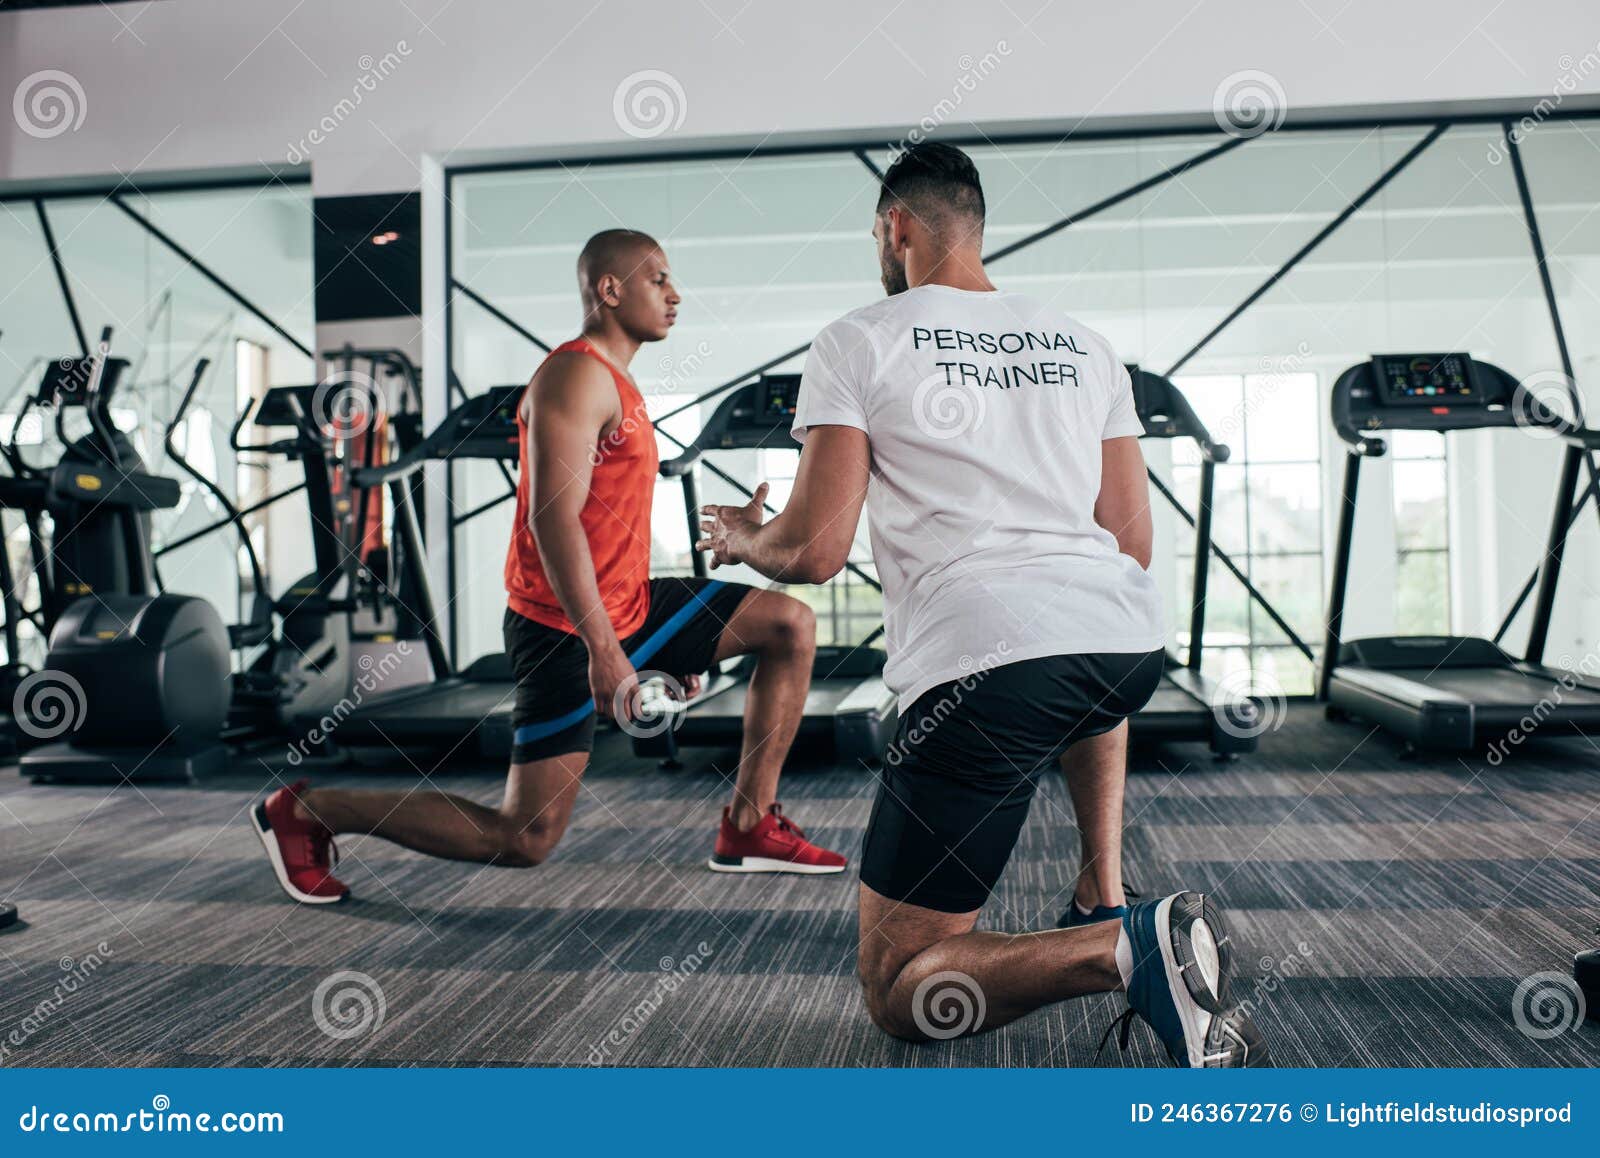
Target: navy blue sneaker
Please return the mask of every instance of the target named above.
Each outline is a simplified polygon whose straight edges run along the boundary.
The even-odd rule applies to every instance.
[[[1116,906],[1097,905],[1086,914],[1081,911],[1074,896],[1073,900],[1057,922],[1057,928],[1068,928],[1089,925],[1110,920],[1121,920],[1128,911],[1126,905]],[[1124,887],[1123,891],[1127,897],[1138,898],[1142,895],[1132,887]]]
[[[1062,915],[1057,924],[1056,928],[1069,928],[1089,925],[1111,920],[1121,920],[1126,914],[1128,910],[1127,906],[1113,906],[1097,905],[1086,914],[1079,907],[1075,900]]]
[[[1129,1012],[1121,1019],[1121,1043],[1126,1049],[1132,1016],[1136,1014],[1152,1026],[1177,1066],[1192,1068],[1243,1068],[1269,1065],[1265,1043],[1245,1012],[1229,1005],[1228,973],[1232,952],[1219,907],[1203,894],[1189,891],[1131,906],[1122,920],[1133,952],[1133,968],[1127,989]],[[1107,1038],[1118,1025],[1116,1021],[1107,1031]]]

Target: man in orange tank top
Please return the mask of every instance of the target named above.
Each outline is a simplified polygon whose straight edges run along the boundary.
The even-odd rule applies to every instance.
[[[711,664],[747,654],[758,657],[746,704],[739,772],[708,863],[714,871],[831,874],[843,871],[845,858],[808,842],[775,801],[779,773],[802,716],[815,650],[815,619],[808,605],[780,592],[700,578],[650,578],[651,510],[658,463],[654,428],[627,368],[642,344],[666,338],[680,301],[660,245],[643,233],[617,228],[591,237],[577,262],[585,316],[582,336],[555,349],[534,375],[519,406],[520,461],[515,522],[505,568],[508,602],[504,625],[506,648],[517,683],[512,760],[504,799],[497,809],[446,793],[309,789],[304,782],[279,790],[252,810],[253,821],[285,892],[305,904],[341,901],[349,890],[331,875],[331,838],[340,833],[370,833],[434,856],[514,867],[537,866],[550,855],[566,829],[588,761],[599,712],[625,722],[637,716],[640,671],[669,676],[692,693]]]

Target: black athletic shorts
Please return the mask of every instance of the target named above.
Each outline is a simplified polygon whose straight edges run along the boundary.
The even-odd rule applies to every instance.
[[[512,763],[521,763],[591,749],[597,720],[588,682],[588,651],[580,636],[535,622],[507,608],[503,627],[505,648],[516,683]],[[620,642],[637,671],[658,671],[676,678],[707,671],[724,628],[743,598],[754,589],[750,586],[700,578],[664,577],[649,580],[649,609],[642,627]]]
[[[1074,742],[1109,731],[1146,704],[1160,681],[1165,653],[1159,652],[1059,655],[1010,663],[929,689],[900,717],[898,733],[887,752],[861,858],[861,883],[890,899],[944,912],[963,913],[981,909],[1004,869],[1028,813],[1039,777]]]

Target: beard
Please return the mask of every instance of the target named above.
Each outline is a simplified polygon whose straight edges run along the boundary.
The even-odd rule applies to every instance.
[[[904,263],[896,261],[892,255],[886,252],[880,252],[881,281],[887,296],[894,296],[904,292],[909,288]]]

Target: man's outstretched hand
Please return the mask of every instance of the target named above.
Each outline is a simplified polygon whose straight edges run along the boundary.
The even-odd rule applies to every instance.
[[[700,526],[702,536],[695,544],[696,549],[710,552],[712,568],[745,562],[750,537],[764,524],[764,505],[769,489],[769,483],[761,482],[749,502],[743,506],[707,505],[702,507]]]

